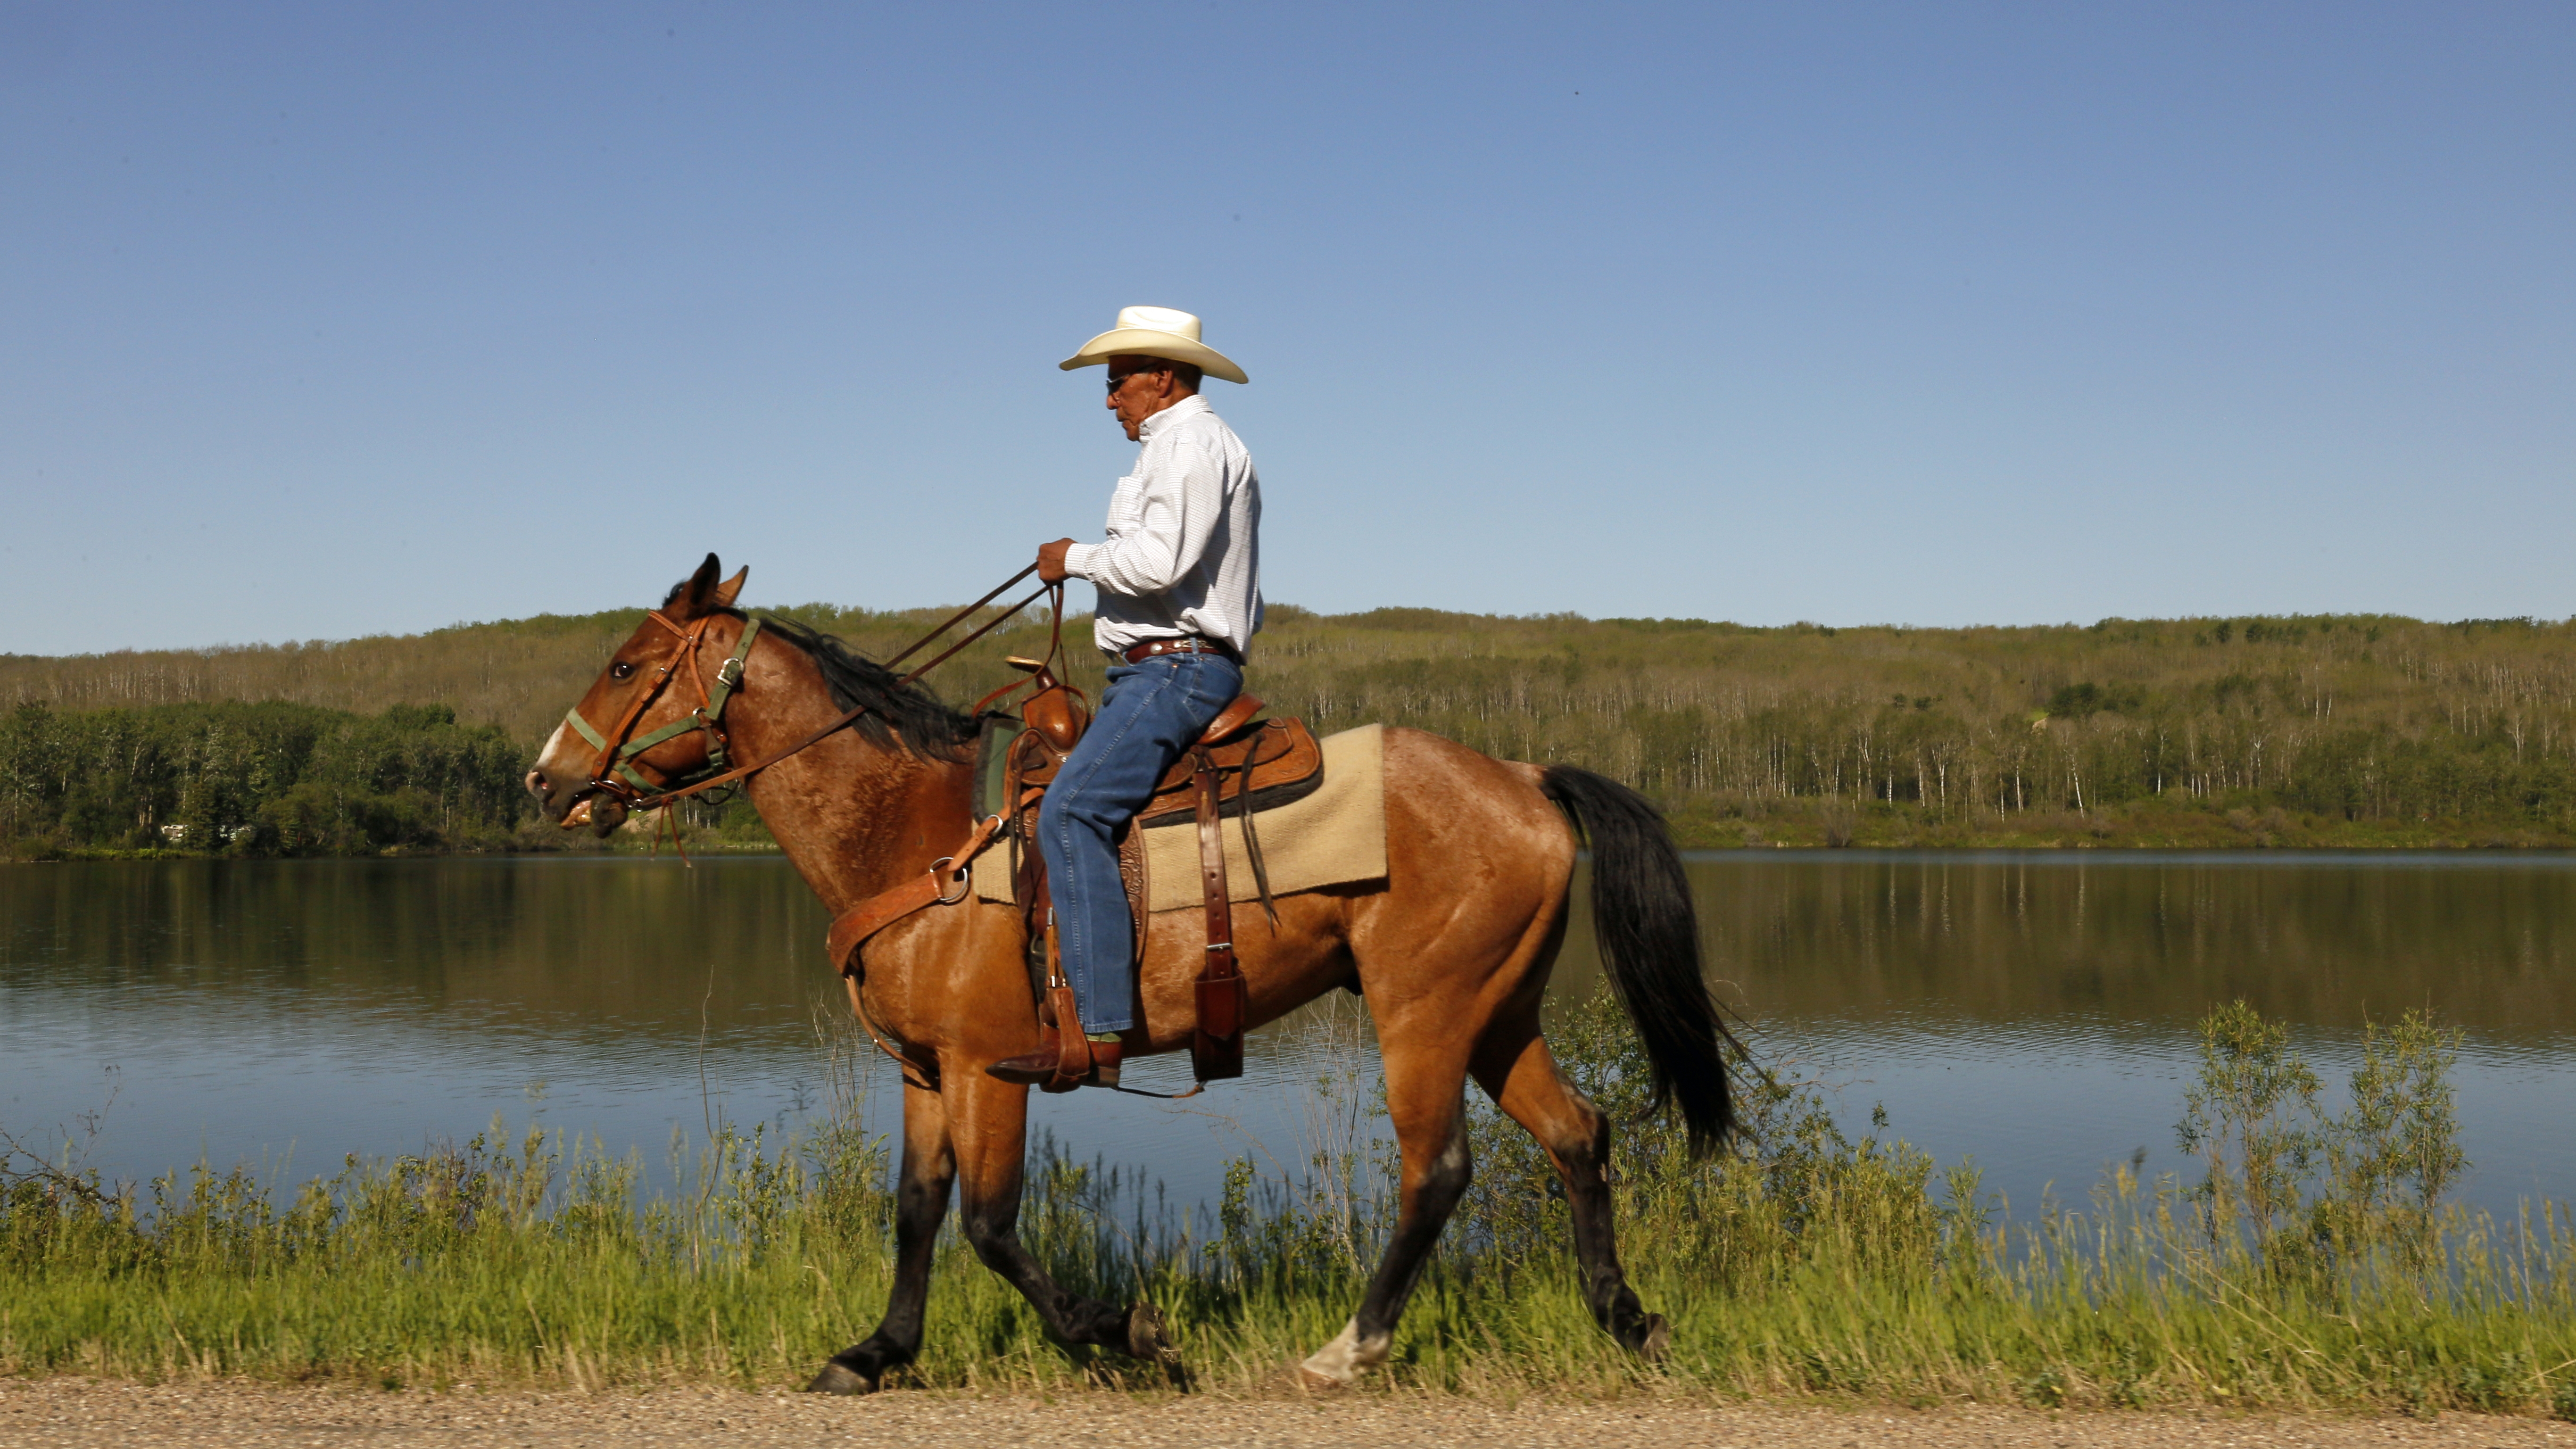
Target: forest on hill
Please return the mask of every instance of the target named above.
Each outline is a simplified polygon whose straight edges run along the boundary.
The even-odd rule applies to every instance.
[[[49,858],[88,852],[149,850],[244,855],[341,855],[508,847],[526,812],[520,784],[527,750],[494,725],[460,726],[445,705],[395,705],[372,717],[283,700],[205,702],[62,713],[41,702],[22,703],[0,719],[0,842],[11,856]]]
[[[1253,692],[1328,731],[1374,721],[1425,728],[1506,758],[1579,763],[1636,785],[1662,803],[1690,845],[2569,846],[2576,836],[2576,624],[2518,619],[2432,623],[2391,616],[2215,618],[2010,628],[1750,627],[1703,621],[1480,616],[1413,608],[1328,616],[1274,605],[1247,675]],[[124,847],[328,852],[546,844],[515,785],[523,763],[642,615],[634,610],[458,626],[413,637],[0,661],[0,840],[22,855]],[[941,610],[873,611],[816,606],[785,610],[882,657],[943,616]],[[968,702],[1007,676],[1002,655],[1043,648],[1043,625],[1019,621],[932,676],[944,698]],[[696,828],[752,840],[758,829],[740,807],[694,818]],[[1097,688],[1097,659],[1077,649],[1076,680]]]

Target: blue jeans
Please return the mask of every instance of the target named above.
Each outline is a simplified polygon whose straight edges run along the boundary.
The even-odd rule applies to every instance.
[[[1119,1032],[1134,1027],[1133,922],[1122,886],[1113,835],[1145,805],[1163,774],[1241,691],[1241,668],[1221,654],[1171,654],[1111,667],[1098,714],[1046,792],[1039,812],[1038,847],[1048,873],[1063,969],[1074,991],[1085,1032]]]

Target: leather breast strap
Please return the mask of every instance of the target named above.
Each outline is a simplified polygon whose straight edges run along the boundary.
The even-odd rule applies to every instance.
[[[971,894],[971,862],[991,846],[1003,830],[1004,816],[994,815],[977,826],[955,852],[936,861],[926,874],[910,877],[835,917],[827,936],[828,960],[846,977],[859,971],[859,949],[867,940],[903,918],[935,904],[955,904]]]

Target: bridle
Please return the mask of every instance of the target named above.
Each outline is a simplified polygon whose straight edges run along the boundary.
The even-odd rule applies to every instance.
[[[706,735],[707,763],[696,779],[677,782],[691,791],[707,777],[724,773],[730,766],[729,738],[723,724],[726,707],[741,685],[747,658],[763,624],[759,618],[748,616],[732,653],[717,667],[711,684],[697,666],[707,626],[719,615],[709,613],[684,628],[657,609],[649,612],[646,619],[671,635],[668,651],[610,733],[604,733],[583,717],[577,704],[567,712],[566,723],[596,751],[586,787],[574,800],[605,794],[632,811],[649,809],[681,794],[661,772],[638,758],[666,741],[696,729]],[[689,714],[636,738],[629,738],[637,723],[671,683],[684,659],[701,704]]]
[[[733,650],[708,679],[697,665],[708,625],[720,614],[710,613],[685,626],[656,609],[646,617],[670,636],[669,646],[648,680],[609,731],[594,727],[574,705],[565,722],[596,752],[583,786],[571,796],[559,828],[574,829],[591,824],[587,803],[604,796],[632,812],[646,811],[741,780],[799,753],[858,721],[871,707],[860,703],[789,748],[748,764],[732,766],[724,718],[727,705],[742,687],[747,660],[763,622],[749,614]],[[1049,657],[1060,647],[1063,585],[1049,584],[1012,605],[894,684],[896,691],[906,687],[1042,597],[1048,598],[1056,634]],[[707,736],[707,762],[676,781],[639,758],[654,747],[694,730]],[[691,713],[638,737],[631,737],[639,721],[668,688],[684,661],[701,703]],[[886,661],[889,667],[902,662],[1038,569],[1034,562]],[[978,712],[992,703],[1005,689],[979,703]]]

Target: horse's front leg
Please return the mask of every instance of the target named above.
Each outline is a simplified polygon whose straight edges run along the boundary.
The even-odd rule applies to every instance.
[[[807,1388],[812,1392],[858,1394],[876,1391],[886,1371],[912,1361],[919,1351],[937,1236],[956,1171],[949,1115],[941,1094],[907,1085],[904,1098],[904,1141],[896,1208],[896,1255],[894,1279],[887,1312],[873,1335],[829,1359]]]
[[[1167,1341],[1160,1312],[1142,1301],[1125,1307],[1072,1294],[1056,1284],[1015,1234],[1024,1181],[1028,1088],[987,1077],[980,1062],[943,1063],[961,1178],[961,1215],[965,1235],[983,1263],[1016,1287],[1040,1317],[1048,1334],[1062,1342],[1098,1346],[1159,1364],[1176,1374],[1179,1360]]]
[[[1385,1020],[1379,1026],[1389,1111],[1401,1158],[1397,1220],[1380,1264],[1369,1282],[1361,1304],[1340,1335],[1302,1362],[1298,1382],[1312,1391],[1347,1387],[1389,1358],[1393,1333],[1443,1228],[1471,1181],[1472,1165],[1464,1118],[1464,1064],[1447,1028]],[[1460,1013],[1424,1011],[1415,1018],[1454,1022]]]

